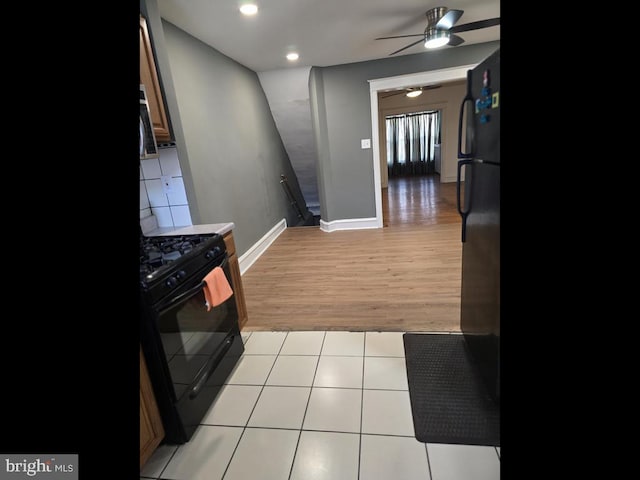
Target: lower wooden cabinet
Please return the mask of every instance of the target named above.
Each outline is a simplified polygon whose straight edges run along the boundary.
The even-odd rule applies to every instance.
[[[157,405],[148,373],[144,356],[140,347],[140,468],[142,468],[163,439],[165,434]]]
[[[239,266],[239,262],[237,257],[235,244],[232,232],[228,232],[223,236],[225,243],[229,261],[230,270],[232,278],[232,288],[235,295],[235,299],[239,317],[239,327],[241,331],[248,319],[248,316],[242,283],[241,275]]]

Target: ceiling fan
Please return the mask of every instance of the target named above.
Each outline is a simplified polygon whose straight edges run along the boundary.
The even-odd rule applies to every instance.
[[[419,96],[424,91],[440,88],[442,85],[426,85],[428,86],[414,87],[410,87],[399,90],[387,92],[381,92],[380,95],[381,98],[385,98],[390,97],[396,95],[403,94],[410,98]]]
[[[400,52],[417,44],[423,42],[425,43],[425,48],[437,48],[444,45],[457,46],[463,43],[464,39],[457,35],[457,33],[486,28],[500,24],[500,17],[492,18],[460,25],[454,26],[464,12],[463,10],[449,9],[446,7],[436,7],[426,11],[427,25],[423,33],[383,37],[379,37],[374,40],[414,37],[423,37],[419,40],[389,54],[390,56]]]

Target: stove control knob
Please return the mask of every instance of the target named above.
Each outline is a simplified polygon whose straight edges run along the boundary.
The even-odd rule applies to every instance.
[[[171,288],[175,287],[177,285],[178,281],[174,276],[170,277],[166,280],[166,285]]]
[[[205,257],[206,259],[210,259],[214,257],[219,255],[221,252],[221,248],[218,246],[217,246],[210,250],[205,253]]]
[[[183,280],[186,276],[186,272],[183,270],[181,270],[177,272],[176,275],[177,280]]]

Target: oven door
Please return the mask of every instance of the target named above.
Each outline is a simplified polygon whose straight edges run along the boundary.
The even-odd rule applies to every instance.
[[[186,438],[173,438],[174,442],[180,443],[187,440],[198,425],[244,350],[238,326],[238,314],[234,295],[221,304],[207,311],[203,289],[204,285],[203,279],[215,265],[211,264],[183,282],[171,295],[161,300],[153,307],[156,327],[164,355],[172,389],[174,407],[180,423],[185,431]],[[230,284],[232,280],[226,253],[222,262],[218,262]],[[173,435],[168,431],[170,441]]]

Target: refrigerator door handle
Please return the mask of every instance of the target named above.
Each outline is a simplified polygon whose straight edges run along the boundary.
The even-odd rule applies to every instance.
[[[458,127],[458,158],[464,159],[465,158],[471,158],[473,155],[472,147],[473,137],[473,132],[471,132],[472,135],[467,135],[467,142],[466,147],[468,151],[466,153],[462,151],[463,123],[466,102],[471,102],[471,108],[470,112],[473,112],[475,104],[472,92],[472,71],[468,69],[467,76],[467,92],[461,103]],[[467,133],[465,129],[464,133]]]
[[[473,159],[466,159],[458,161],[457,170],[456,195],[457,209],[462,219],[462,242],[464,243],[466,239],[466,220],[469,210],[463,211],[461,203],[461,175],[463,166],[468,165],[473,163]]]

